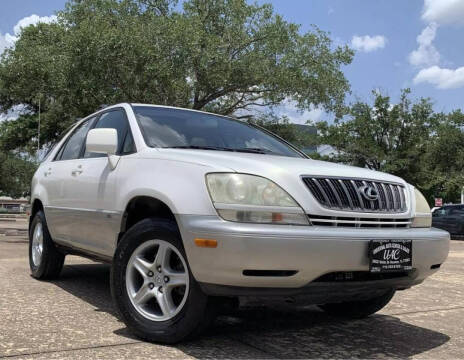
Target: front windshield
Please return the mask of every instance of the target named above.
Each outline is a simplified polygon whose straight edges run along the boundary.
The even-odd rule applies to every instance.
[[[249,124],[229,118],[220,116],[187,110],[157,107],[141,106],[134,106],[134,110],[145,140],[148,146],[167,148],[182,148],[245,152],[293,157],[303,157],[300,153],[275,137]]]

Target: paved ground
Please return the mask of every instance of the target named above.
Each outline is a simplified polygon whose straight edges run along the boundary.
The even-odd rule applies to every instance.
[[[130,335],[123,324],[115,316],[109,291],[109,267],[76,257],[68,257],[61,279],[51,282],[40,282],[30,278],[27,257],[27,242],[24,236],[0,231],[0,357],[49,359],[78,358],[312,358],[464,358],[464,242],[453,241],[449,259],[440,272],[418,287],[397,294],[391,303],[379,314],[365,320],[341,321],[330,318],[314,307],[294,309],[286,307],[275,309],[266,308],[244,309],[233,316],[220,318],[209,332],[198,340],[175,346],[164,346],[141,342]],[[0,221],[0,228],[21,229],[21,221],[8,223]]]

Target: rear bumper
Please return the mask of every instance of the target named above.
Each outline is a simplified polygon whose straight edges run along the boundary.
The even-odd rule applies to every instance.
[[[180,215],[177,218],[190,266],[193,274],[207,292],[217,294],[225,291],[230,295],[262,293],[269,294],[292,293],[308,293],[320,288],[323,292],[336,287],[359,290],[367,288],[405,288],[418,284],[437,270],[430,267],[443,263],[447,257],[449,249],[449,233],[436,229],[383,229],[272,225],[236,223],[225,221],[215,216],[202,216]],[[313,283],[315,279],[332,272],[356,272],[369,271],[368,244],[370,239],[413,239],[413,271],[407,276],[390,280],[364,281],[360,284],[349,284]],[[290,276],[245,276],[243,270],[272,270],[293,271]],[[218,240],[218,248],[202,248],[195,246],[194,241],[198,237]]]

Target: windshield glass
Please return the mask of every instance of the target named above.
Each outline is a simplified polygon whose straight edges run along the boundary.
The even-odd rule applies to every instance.
[[[249,124],[233,119],[220,116],[187,110],[157,107],[141,106],[134,106],[134,110],[145,140],[148,146],[168,148],[184,148],[257,153],[262,154],[269,154],[292,157],[303,157],[301,154],[277,138]]]

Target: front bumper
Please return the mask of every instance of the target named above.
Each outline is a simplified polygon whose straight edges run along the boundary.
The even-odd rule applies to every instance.
[[[442,264],[447,257],[449,249],[449,233],[434,228],[426,229],[391,229],[277,225],[236,223],[225,221],[216,216],[177,215],[177,218],[191,270],[196,280],[206,284],[211,293],[226,288],[232,293],[249,292],[254,294],[254,289],[267,288],[269,294],[276,294],[280,291],[289,292],[295,291],[302,292],[321,285],[312,282],[323,275],[334,272],[353,272],[369,270],[368,245],[370,239],[413,239],[413,270],[408,276],[389,281],[387,287],[406,288],[419,283],[436,271],[432,266]],[[245,276],[243,270],[282,270],[297,271],[292,276]],[[217,248],[202,248],[195,246],[194,238],[216,239],[218,243]],[[370,281],[360,285],[373,286],[382,282]]]

